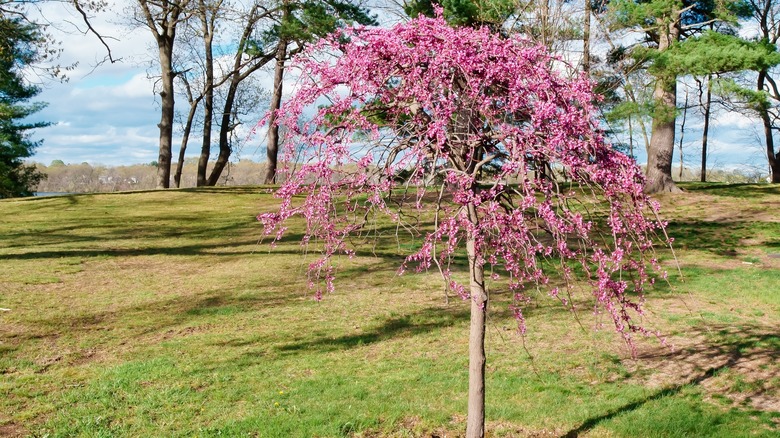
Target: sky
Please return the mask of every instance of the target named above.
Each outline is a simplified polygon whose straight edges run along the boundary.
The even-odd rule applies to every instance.
[[[153,93],[153,82],[148,77],[155,74],[154,60],[156,48],[149,29],[131,27],[124,11],[127,0],[115,0],[108,14],[101,14],[92,22],[101,33],[112,38],[108,40],[114,57],[121,62],[99,64],[107,53],[95,36],[82,34],[83,28],[77,16],[63,4],[46,3],[44,15],[57,24],[49,30],[62,44],[64,50],[59,60],[60,65],[78,64],[67,73],[69,80],[63,83],[41,80],[42,91],[35,100],[49,103],[47,107],[35,115],[32,119],[50,122],[51,126],[36,130],[32,138],[44,140],[30,160],[49,165],[54,159],[69,163],[86,163],[119,166],[157,161],[160,111],[159,101]],[[710,168],[725,168],[744,167],[761,170],[766,169],[766,159],[761,144],[762,138],[756,122],[738,114],[717,110],[711,123],[709,162]],[[702,121],[700,117],[689,116],[683,141],[685,165],[694,168],[699,166]],[[238,155],[242,159],[264,161],[263,130],[252,136],[248,131],[255,126],[246,126],[244,136],[245,144]],[[201,147],[196,137],[190,141],[187,157],[195,157]],[[270,90],[272,82],[270,72],[261,72],[260,84]],[[174,132],[174,158],[178,152],[180,135]],[[636,157],[641,164],[646,159],[641,151]],[[675,150],[675,168],[680,157]],[[257,102],[261,108],[268,104]]]

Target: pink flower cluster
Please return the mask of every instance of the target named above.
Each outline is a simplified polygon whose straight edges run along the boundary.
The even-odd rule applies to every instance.
[[[493,266],[517,298],[514,308],[522,331],[526,330],[521,309],[528,299],[527,288],[549,285],[550,295],[569,305],[568,292],[583,279],[591,287],[597,302],[630,344],[631,333],[645,330],[633,321],[641,314],[641,298],[631,298],[631,291],[642,293],[652,261],[645,258],[660,223],[644,216],[658,209],[642,192],[643,177],[634,162],[607,145],[594,119],[594,99],[588,79],[566,80],[553,70],[554,59],[543,49],[519,38],[504,38],[485,29],[452,28],[441,18],[422,17],[389,29],[350,28],[319,42],[296,60],[301,79],[296,94],[279,110],[277,122],[288,130],[285,146],[286,181],[276,194],[282,201],[278,211],[259,215],[267,235],[282,238],[287,220],[295,215],[305,219],[304,243],[321,242],[322,257],[310,265],[312,286],[324,279],[326,290],[333,290],[332,255],[352,253],[346,238],[377,226],[376,214],[386,214],[400,227],[421,230],[406,219],[408,210],[431,213],[436,226],[424,234],[421,249],[408,256],[400,271],[413,262],[419,270],[438,265],[450,289],[468,298],[470,288],[454,279],[451,261],[468,238],[475,242],[478,264]],[[597,229],[595,218],[602,217],[606,228]]]

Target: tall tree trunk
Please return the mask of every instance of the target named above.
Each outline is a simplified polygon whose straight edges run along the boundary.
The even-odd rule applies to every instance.
[[[206,92],[204,98],[204,112],[203,131],[201,152],[198,163],[197,176],[196,184],[198,187],[206,185],[207,181],[206,175],[208,162],[210,154],[212,133],[214,86],[214,69],[212,45],[213,37],[213,26],[209,26],[209,22],[208,11],[202,1],[200,3],[202,9],[201,13],[202,27],[205,58],[205,86]]]
[[[550,20],[549,16],[550,14],[550,0],[541,0],[542,3],[541,8],[541,18],[540,16],[541,27],[540,31],[541,43],[546,48],[550,49],[551,47],[550,34],[549,36],[550,26],[549,24]]]
[[[672,192],[680,191],[672,179],[672,165],[674,148],[675,130],[676,91],[676,77],[661,76],[656,78],[656,82],[653,97],[655,106],[650,143],[647,149],[648,160],[647,164],[645,192],[649,193]],[[666,51],[673,43],[679,39],[679,30],[676,23],[670,23],[667,32],[660,32],[658,52]]]
[[[485,288],[484,277],[484,267],[477,252],[475,238],[470,233],[467,239],[467,250],[469,265],[471,301],[470,316],[469,349],[469,376],[467,422],[466,438],[482,438],[484,434],[485,410],[485,371],[486,359],[484,343],[486,323],[486,316],[488,308],[488,296]],[[469,221],[475,226],[479,223],[475,204],[468,204]]]
[[[591,18],[592,9],[591,0],[584,0],[584,11],[583,34],[583,71],[586,75],[590,76],[590,40]]]
[[[276,124],[276,111],[280,108],[283,89],[283,79],[288,42],[285,38],[281,38],[277,46],[276,59],[276,63],[274,73],[274,87],[271,100],[269,120],[269,129],[267,139],[267,159],[266,172],[264,180],[264,184],[272,184],[276,183],[276,179],[279,145],[279,128]]]
[[[683,115],[681,123],[680,138],[678,143],[680,156],[679,159],[679,169],[678,180],[682,180],[684,168],[684,161],[683,148],[685,129],[685,125],[687,116],[688,102],[688,92],[686,91],[684,107],[683,111]]]
[[[777,154],[773,151],[775,150],[772,128],[772,120],[766,107],[762,106],[759,110],[759,114],[762,120],[764,130],[766,151],[770,173],[770,179],[772,183],[780,183],[780,150]],[[766,69],[759,72],[757,85],[758,91],[763,91],[765,84],[767,73]]]
[[[160,132],[159,137],[159,150],[157,176],[157,188],[169,188],[170,184],[170,178],[172,151],[172,142],[174,111],[174,87],[173,83],[175,75],[172,64],[172,55],[174,38],[171,34],[169,38],[158,39],[159,56],[161,65],[161,79],[162,89],[160,93],[161,103],[161,117],[158,127]]]
[[[177,164],[174,176],[175,187],[180,188],[182,174],[186,150],[194,118],[200,98],[190,102],[190,108],[184,128]]]
[[[780,183],[780,151],[776,155],[774,152],[774,144],[772,128],[772,122],[769,114],[766,109],[761,109],[760,114],[764,130],[766,150],[770,172],[770,181],[773,183]]]
[[[710,118],[711,104],[711,96],[712,76],[708,75],[706,99],[704,105],[704,123],[702,135],[702,150],[701,159],[700,182],[706,182],[707,162],[708,136]]]
[[[234,127],[232,124],[233,108],[238,87],[240,83],[239,75],[237,73],[231,82],[228,90],[223,108],[219,137],[219,153],[208,179],[205,185],[212,186],[216,185],[222,172],[227,164],[231,153],[230,141],[229,137]]]

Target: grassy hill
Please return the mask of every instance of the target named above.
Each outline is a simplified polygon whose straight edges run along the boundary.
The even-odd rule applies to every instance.
[[[0,436],[228,436],[299,437],[458,436],[466,426],[468,303],[446,300],[437,273],[395,275],[408,241],[384,246],[339,264],[336,292],[316,303],[307,288],[307,257],[293,235],[274,249],[260,242],[261,228],[254,215],[272,209],[276,200],[261,188],[211,188],[38,198],[0,201],[0,403]],[[487,404],[488,432],[494,436],[623,436],[627,437],[692,436],[777,436],[780,432],[780,188],[766,185],[687,184],[688,193],[659,197],[675,243],[677,263],[668,249],[658,254],[670,271],[670,284],[662,283],[648,292],[648,325],[657,328],[674,348],[664,347],[655,338],[641,340],[635,360],[610,329],[594,330],[602,320],[592,314],[587,297],[580,297],[579,326],[569,312],[541,292],[526,313],[529,333],[519,336],[500,287],[494,294],[487,338],[488,359]]]

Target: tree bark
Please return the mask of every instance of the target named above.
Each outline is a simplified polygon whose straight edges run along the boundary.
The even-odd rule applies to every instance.
[[[702,150],[701,159],[700,182],[706,182],[707,162],[708,136],[711,107],[711,93],[712,79],[711,75],[708,75],[706,99],[704,105],[704,123],[702,135]]]
[[[469,265],[471,301],[471,310],[469,340],[469,379],[466,438],[484,438],[485,406],[485,370],[486,358],[484,344],[486,316],[488,307],[488,297],[484,282],[484,268],[477,252],[475,237],[471,233],[467,238],[467,250]],[[468,208],[469,221],[475,226],[479,223],[475,205],[469,203]]]
[[[170,184],[170,176],[172,152],[172,140],[174,113],[174,89],[173,82],[175,76],[172,65],[173,35],[170,35],[170,38],[158,39],[159,55],[161,66],[161,79],[162,89],[160,93],[161,103],[161,118],[158,125],[159,131],[159,150],[157,176],[157,188],[169,188]]]
[[[280,108],[283,88],[283,79],[288,42],[285,38],[281,38],[278,44],[276,55],[276,62],[274,74],[274,87],[271,100],[269,120],[269,129],[267,139],[267,163],[264,184],[275,184],[278,160],[279,142],[279,128],[276,124],[276,111]]]
[[[770,181],[773,183],[780,183],[780,151],[776,155],[774,152],[774,145],[771,119],[768,113],[765,109],[762,109],[760,113],[764,130],[766,150],[770,172]]]
[[[235,127],[232,124],[233,108],[238,87],[240,80],[238,75],[236,75],[230,85],[227,94],[222,114],[219,138],[219,153],[208,179],[205,185],[212,186],[216,185],[222,172],[227,164],[231,153],[231,149],[229,135]]]
[[[586,75],[590,76],[590,40],[591,18],[592,9],[591,0],[584,0],[584,11],[583,34],[583,71]]]
[[[766,107],[760,107],[759,112],[764,130],[766,151],[770,173],[770,181],[773,183],[780,183],[780,150],[777,154],[773,151],[775,150],[772,128],[772,120]],[[759,72],[757,84],[758,91],[763,91],[765,86],[766,78],[768,73],[765,69]]]
[[[229,136],[235,128],[233,121],[236,97],[240,83],[275,57],[275,52],[255,56],[251,55],[249,60],[244,59],[247,55],[246,48],[250,40],[256,24],[261,18],[266,16],[265,12],[261,13],[259,8],[254,8],[252,13],[247,19],[239,43],[238,49],[234,58],[234,65],[229,75],[230,79],[222,112],[221,123],[219,135],[219,154],[206,183],[209,187],[216,185],[222,172],[227,164],[231,153],[231,149]]]
[[[174,88],[173,84],[176,74],[173,68],[173,52],[177,26],[185,9],[188,5],[189,0],[183,0],[177,3],[164,2],[160,4],[154,4],[144,0],[137,0],[143,16],[143,20],[154,36],[158,49],[161,73],[161,117],[158,126],[160,132],[159,139],[159,150],[157,176],[157,188],[169,188],[171,168],[173,123],[174,119]]]
[[[176,169],[174,176],[175,187],[180,188],[186,149],[188,144],[189,137],[197,107],[201,99],[199,98],[195,100],[191,100],[190,104],[190,108],[184,128]]]
[[[676,77],[661,76],[657,77],[653,95],[655,107],[650,143],[647,149],[648,161],[647,163],[645,193],[676,192],[680,191],[672,179],[672,165],[674,148],[675,130],[676,88]],[[668,49],[672,43],[679,39],[679,29],[674,21],[668,27],[667,32],[660,32],[658,51],[662,52]]]
[[[681,133],[678,145],[679,145],[679,151],[680,155],[679,160],[679,167],[678,180],[681,181],[683,176],[684,166],[683,143],[684,142],[685,126],[687,114],[688,102],[688,92],[686,91],[684,107],[680,133]]]
[[[198,187],[206,185],[207,181],[206,175],[211,146],[211,138],[213,115],[214,81],[214,71],[213,52],[212,48],[214,25],[213,27],[214,16],[208,17],[209,11],[201,0],[200,4],[203,38],[205,57],[205,64],[204,68],[205,78],[205,88],[206,92],[203,100],[204,104],[203,134],[201,152],[198,163],[197,176],[196,184]]]

